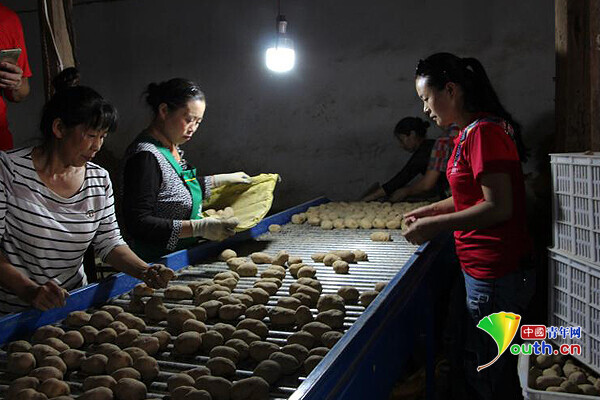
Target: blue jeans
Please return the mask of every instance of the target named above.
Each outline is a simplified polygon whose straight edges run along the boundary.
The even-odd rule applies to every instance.
[[[486,364],[498,355],[498,349],[496,343],[487,333],[476,327],[481,319],[493,313],[504,311],[518,314],[522,316],[535,291],[535,269],[520,269],[501,278],[493,279],[477,279],[463,272],[466,292],[467,324],[464,365],[467,382],[471,390],[473,398],[486,400],[503,397],[498,394],[507,389],[508,379],[516,381],[517,374],[516,367],[516,357],[506,352],[493,364],[477,373],[477,366]]]

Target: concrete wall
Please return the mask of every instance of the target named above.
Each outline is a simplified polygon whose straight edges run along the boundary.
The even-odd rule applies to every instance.
[[[205,119],[192,142],[185,145],[187,157],[205,174],[243,170],[251,174],[276,171],[284,178],[278,189],[275,206],[277,210],[323,194],[335,199],[354,199],[374,181],[387,181],[410,156],[399,148],[391,133],[396,121],[407,115],[422,115],[422,108],[414,89],[414,70],[417,60],[439,50],[480,58],[506,107],[523,124],[526,143],[535,151],[554,128],[554,24],[553,3],[546,0],[518,1],[379,0],[366,3],[358,0],[283,0],[282,5],[297,52],[297,68],[282,76],[268,71],[264,65],[264,52],[275,32],[276,0],[169,0],[122,0],[101,2],[75,2],[74,15],[78,54],[83,83],[93,87],[116,104],[121,115],[120,128],[106,140],[104,161],[119,158],[127,145],[151,118],[140,95],[148,83],[180,76],[199,81],[209,99]],[[3,1],[21,14],[34,73],[32,97],[24,104],[10,107],[9,114],[17,145],[29,144],[37,135],[37,123],[43,102],[37,3],[33,0]],[[432,126],[429,136],[436,137],[440,131]]]

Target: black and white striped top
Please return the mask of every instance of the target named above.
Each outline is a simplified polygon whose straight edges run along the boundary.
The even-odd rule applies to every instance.
[[[88,284],[83,268],[83,256],[89,245],[93,244],[96,254],[103,259],[117,246],[126,244],[121,237],[114,210],[114,201],[112,185],[107,171],[95,164],[88,162],[82,187],[76,194],[69,198],[64,198],[51,191],[40,179],[34,167],[31,155],[33,147],[5,152],[0,152],[0,249],[7,257],[12,265],[36,283],[42,284],[52,279],[63,288],[70,290]],[[28,306],[8,290],[0,287],[0,315],[21,311]]]

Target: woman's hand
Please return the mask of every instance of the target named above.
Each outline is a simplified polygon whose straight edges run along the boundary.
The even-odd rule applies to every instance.
[[[149,286],[155,288],[162,288],[166,287],[169,281],[175,276],[172,270],[161,264],[150,265],[141,259],[126,245],[116,247],[106,256],[105,260],[117,270],[143,281]]]
[[[384,190],[380,187],[378,187],[378,188],[368,193],[361,198],[361,201],[368,202],[377,200],[385,196],[386,194]]]
[[[435,237],[443,230],[436,218],[428,217],[418,218],[412,217],[411,219],[407,219],[406,222],[408,226],[407,230],[402,233],[410,243],[419,245]]]
[[[439,215],[446,214],[454,212],[454,204],[453,199],[454,198],[450,197],[443,200],[418,208],[407,213],[402,216],[409,225],[415,221],[420,218]]]
[[[376,182],[367,189],[366,193],[361,196],[360,200],[365,202],[374,201],[386,196],[386,193],[384,189],[380,186],[378,182]]]
[[[428,205],[416,209],[403,215],[404,222],[408,228],[402,233],[411,244],[421,244],[431,239],[441,232],[448,229],[453,229],[448,225],[447,216],[453,209],[453,200],[451,197],[444,200]]]
[[[69,295],[67,291],[56,284],[54,281],[50,280],[43,285],[37,285],[28,287],[21,298],[35,308],[44,311],[54,308],[63,307],[65,304],[66,299]]]
[[[167,287],[168,283],[174,276],[174,271],[162,264],[153,264],[144,271],[142,275],[142,279],[149,287],[156,288],[163,288]]]
[[[408,189],[407,187],[403,187],[393,192],[391,196],[390,197],[390,201],[393,202],[399,202],[403,200],[407,197],[408,197]]]
[[[222,186],[228,184],[235,184],[239,183],[243,184],[247,184],[251,183],[251,177],[244,172],[236,172],[233,173],[213,175],[213,182],[215,187]]]
[[[208,217],[197,220],[190,220],[192,231],[192,237],[200,237],[214,241],[222,241],[235,234],[235,227],[239,224],[239,220],[237,218],[233,217],[225,219],[220,219],[213,217]]]
[[[407,224],[409,225],[413,223],[420,218],[437,215],[433,209],[432,209],[431,205],[426,205],[413,210],[403,215],[403,217]]]

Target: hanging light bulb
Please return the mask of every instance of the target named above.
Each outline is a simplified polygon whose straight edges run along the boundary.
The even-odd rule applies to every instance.
[[[295,66],[295,53],[292,40],[286,35],[287,25],[287,21],[283,15],[279,14],[277,18],[277,38],[274,46],[266,50],[266,64],[269,69],[275,72],[288,72]]]

